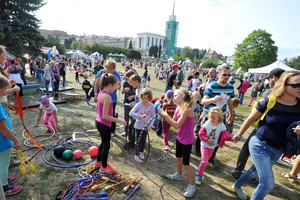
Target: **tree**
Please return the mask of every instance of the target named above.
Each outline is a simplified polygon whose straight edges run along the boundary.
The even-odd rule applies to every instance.
[[[77,40],[74,38],[76,37],[72,37],[68,39],[66,39],[64,40],[64,44],[66,49],[71,49],[72,42]]]
[[[158,48],[159,50],[158,46],[151,46],[149,50],[149,56],[157,57],[158,55]]]
[[[292,58],[286,62],[285,63],[289,66],[295,69],[296,69],[300,70],[300,56],[298,56],[293,58]]]
[[[236,68],[238,67],[242,67],[242,69],[246,71],[250,68],[256,68],[264,66],[272,63],[276,61],[277,57],[278,47],[274,45],[274,41],[271,38],[272,35],[268,33],[264,30],[258,29],[260,30],[254,30],[253,32],[249,34],[247,38],[245,38],[241,44],[237,44],[236,48],[235,49],[235,63],[234,67]]]
[[[192,60],[194,58],[194,54],[192,48],[188,47],[184,47],[181,52],[181,58],[185,60],[185,59],[189,59]]]
[[[47,37],[45,41],[44,46],[49,47],[57,46],[56,47],[56,48],[59,52],[60,54],[64,54],[66,51],[66,49],[64,45],[60,43],[60,41],[58,37],[48,36]]]
[[[131,51],[133,49],[132,42],[132,40],[130,40],[129,47],[128,47]]]
[[[8,49],[12,53],[17,56],[20,56],[24,53],[35,54],[39,54],[41,46],[42,46],[43,38],[38,30],[40,21],[35,17],[34,12],[36,11],[44,5],[43,0],[26,0],[28,1],[20,0],[13,0],[15,1],[7,0],[1,0],[0,3],[0,44],[4,44]]]

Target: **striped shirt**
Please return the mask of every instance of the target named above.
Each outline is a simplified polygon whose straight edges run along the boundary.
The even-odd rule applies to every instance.
[[[204,92],[204,95],[206,95],[210,98],[213,98],[218,95],[225,97],[223,98],[224,100],[220,102],[218,102],[216,101],[210,104],[204,106],[205,111],[208,113],[209,109],[213,107],[217,106],[221,107],[222,110],[224,115],[226,114],[227,103],[228,103],[229,98],[233,98],[235,97],[233,85],[227,83],[227,85],[223,87],[216,82],[209,84],[206,88]]]

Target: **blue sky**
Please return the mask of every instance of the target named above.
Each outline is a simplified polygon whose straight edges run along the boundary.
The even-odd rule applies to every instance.
[[[296,0],[175,0],[175,14],[179,23],[179,28],[177,46],[182,47],[188,46],[192,48],[207,49],[209,48],[228,56],[233,54],[235,50],[236,44],[241,43],[253,30],[262,29],[271,34],[276,46],[278,46],[278,59],[290,58],[300,56],[300,33],[299,18],[300,1]],[[91,35],[92,34],[99,35],[136,37],[137,33],[146,32],[151,32],[164,35],[165,24],[172,12],[173,4],[173,0],[61,0],[44,0],[48,3],[36,13],[37,18],[42,21],[40,28],[54,30],[63,30],[69,34],[84,35],[82,34]]]

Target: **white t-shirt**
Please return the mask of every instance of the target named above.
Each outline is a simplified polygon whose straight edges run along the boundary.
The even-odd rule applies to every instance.
[[[209,121],[206,121],[202,127],[206,129],[206,136],[215,143],[214,144],[213,146],[210,146],[207,142],[201,141],[201,145],[208,148],[213,149],[217,146],[218,146],[218,142],[220,135],[222,131],[226,130],[226,125],[225,127],[224,123],[219,123],[218,126],[212,126]]]
[[[51,102],[50,103],[48,107],[43,106],[45,105],[40,104],[39,108],[46,111],[47,114],[50,114],[54,112],[52,111],[58,111],[57,107]]]
[[[194,79],[192,79],[192,84],[191,91],[196,91],[198,84],[201,83],[200,79],[198,78]]]

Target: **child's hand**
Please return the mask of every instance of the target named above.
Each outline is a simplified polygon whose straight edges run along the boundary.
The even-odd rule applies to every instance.
[[[125,128],[127,126],[127,122],[125,120],[121,119],[120,119],[119,123],[123,125]]]
[[[17,150],[20,149],[21,145],[19,142],[20,141],[15,141],[13,147],[13,148]]]
[[[159,108],[158,111],[159,114],[164,117],[168,115],[167,112],[163,111],[163,109],[161,108]]]
[[[300,135],[300,125],[298,125],[294,128],[292,128],[295,134]]]
[[[214,143],[212,140],[208,139],[207,142],[211,147],[212,145],[213,147]]]

